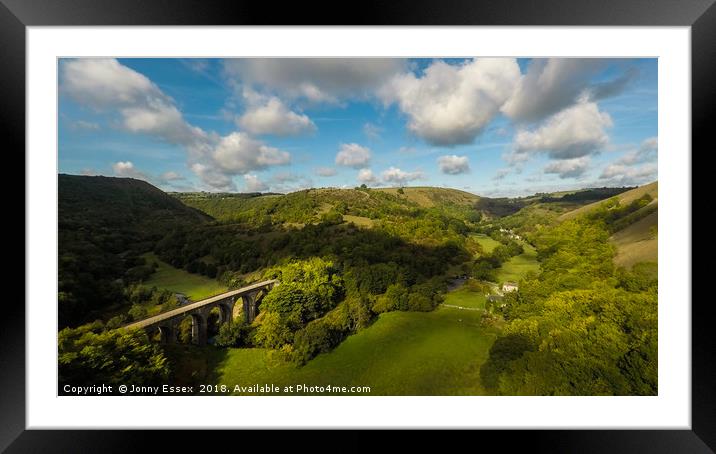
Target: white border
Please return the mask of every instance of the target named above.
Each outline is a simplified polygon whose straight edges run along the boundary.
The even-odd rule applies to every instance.
[[[306,27],[163,27],[28,27],[27,32],[27,297],[27,428],[98,428],[121,427],[146,428],[196,427],[217,428],[282,426],[287,427],[379,427],[586,428],[690,428],[691,359],[690,336],[690,232],[690,125],[690,28],[684,27],[449,27],[324,28]],[[646,56],[659,58],[659,177],[660,181],[659,397],[162,397],[56,397],[56,244],[57,56],[486,56]]]

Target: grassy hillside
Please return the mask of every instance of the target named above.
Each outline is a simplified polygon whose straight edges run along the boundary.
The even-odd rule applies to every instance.
[[[174,195],[185,204],[196,208],[224,222],[238,222],[255,226],[271,224],[282,224],[300,227],[306,224],[320,222],[328,216],[350,216],[344,220],[365,226],[372,226],[371,220],[383,219],[390,216],[405,216],[415,214],[418,210],[432,208],[443,210],[458,210],[464,215],[480,198],[470,193],[451,189],[418,187],[420,188],[404,188],[401,195],[398,188],[372,189],[348,189],[326,188],[302,190],[284,195],[254,195],[250,196],[225,194],[214,195],[199,193],[179,193]]]
[[[658,241],[656,229],[658,222],[658,212],[654,212],[622,230],[616,233],[610,238],[617,247],[617,255],[615,258],[615,263],[621,266],[630,267],[637,263],[651,261],[656,262],[658,259]]]
[[[639,262],[658,261],[658,241],[657,237],[658,221],[658,181],[633,189],[618,195],[619,205],[624,207],[647,196],[651,198],[648,204],[626,217],[619,223],[615,224],[616,228],[610,239],[617,248],[616,264],[625,267],[630,267]],[[590,215],[599,210],[603,202],[597,202],[582,207],[559,216],[559,220],[568,220],[581,215]]]
[[[374,190],[394,195],[400,199],[404,199],[414,203],[421,207],[425,207],[429,208],[446,204],[467,205],[472,206],[480,200],[480,197],[471,193],[455,189],[431,187],[407,187],[402,189],[402,195],[399,188],[382,188]]]
[[[648,194],[654,199],[658,199],[658,182],[654,182],[649,184],[627,191],[615,196],[623,206],[647,194]],[[602,201],[596,201],[598,202],[591,203],[563,214],[559,218],[559,220],[567,220],[594,210],[601,205]]]
[[[160,290],[168,290],[174,293],[179,293],[183,294],[191,300],[196,301],[222,293],[228,290],[227,286],[220,283],[216,280],[197,274],[190,273],[180,269],[175,268],[162,261],[152,253],[148,253],[143,256],[149,262],[155,262],[159,265],[154,273],[146,280],[142,283],[147,287],[156,287]]]
[[[180,352],[176,356],[180,370],[204,371],[211,382],[225,384],[231,387],[235,385],[251,386],[257,383],[272,383],[278,386],[301,384],[324,386],[371,386],[370,395],[480,395],[485,393],[480,384],[479,367],[486,361],[490,347],[496,335],[497,329],[481,325],[481,311],[469,311],[443,307],[431,312],[393,312],[382,314],[369,328],[349,337],[334,350],[318,356],[300,368],[273,360],[266,349],[231,349],[224,351],[214,349],[199,351],[191,347],[177,347]]]

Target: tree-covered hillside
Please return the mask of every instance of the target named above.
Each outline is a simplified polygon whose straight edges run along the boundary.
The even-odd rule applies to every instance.
[[[58,180],[59,284],[59,318],[60,326],[74,325],[83,321],[91,312],[123,301],[123,290],[126,284],[140,279],[150,271],[138,255],[152,249],[157,240],[176,227],[201,224],[210,220],[209,216],[184,204],[144,181],[127,178],[116,178],[97,176],[81,176],[59,174]]]
[[[449,365],[461,371],[468,367],[481,383],[476,388],[492,394],[654,394],[656,390],[656,264],[638,264],[629,270],[619,267],[616,245],[655,214],[655,201],[648,192],[623,188],[599,188],[510,199],[490,199],[444,188],[340,189],[312,189],[286,194],[252,194],[166,193],[137,180],[60,176],[60,327],[104,319],[91,325],[63,331],[62,372],[75,376],[93,368],[97,358],[76,354],[89,330],[106,349],[125,338],[101,334],[127,322],[176,307],[176,286],[155,288],[149,282],[173,282],[194,275],[202,284],[214,282],[217,288],[236,288],[260,279],[278,278],[282,283],[261,302],[258,316],[249,325],[236,316],[234,323],[219,326],[216,320],[208,321],[214,345],[204,349],[259,349],[284,366],[301,367],[331,352],[349,336],[360,336],[389,312],[413,313],[465,309],[442,303],[453,285],[465,284],[461,297],[479,334],[456,336],[462,340],[480,336],[481,357],[468,365]],[[133,338],[138,359],[149,354],[158,366],[151,374],[168,374],[180,381],[200,379],[183,375],[190,366],[182,362],[181,346],[168,347],[170,362],[158,351],[147,349],[142,336]],[[191,341],[191,324],[181,324],[177,342]],[[459,317],[448,317],[460,332],[472,329]],[[175,277],[168,280],[153,279],[158,268]],[[499,290],[509,280],[516,291]],[[570,220],[563,214],[578,211]]]

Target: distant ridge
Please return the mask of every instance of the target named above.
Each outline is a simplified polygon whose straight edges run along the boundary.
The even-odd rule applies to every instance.
[[[152,234],[166,232],[166,229],[179,225],[189,225],[210,221],[211,217],[194,208],[189,207],[146,181],[129,178],[98,176],[87,176],[60,174],[58,178],[58,217],[61,228],[76,228],[89,225],[128,231],[133,231]]]

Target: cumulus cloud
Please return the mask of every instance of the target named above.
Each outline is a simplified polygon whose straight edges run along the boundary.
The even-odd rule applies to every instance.
[[[138,179],[146,181],[151,182],[152,178],[147,174],[136,169],[134,165],[131,161],[120,161],[112,164],[112,170],[116,176]]]
[[[237,174],[243,174],[253,170],[258,170],[263,169],[269,166],[284,165],[290,163],[290,153],[275,148],[264,145],[261,141],[251,138],[248,134],[240,132],[234,132],[222,138],[221,139],[213,152],[213,157],[216,163],[224,170],[230,173]]]
[[[61,92],[78,102],[99,111],[119,114],[121,127],[130,132],[150,135],[164,141],[181,146],[186,150],[189,168],[197,175],[208,188],[223,191],[235,190],[233,177],[272,166],[287,164],[290,160],[290,153],[269,146],[245,133],[234,132],[222,137],[214,133],[209,133],[187,122],[173,100],[145,76],[120,63],[115,59],[75,59],[62,62],[61,68]],[[260,125],[259,115],[252,119],[252,126]],[[293,122],[284,131],[295,130],[297,122]],[[118,171],[128,173],[132,169],[119,166]],[[299,115],[298,124],[303,121]],[[276,110],[281,113],[280,107]]]
[[[257,175],[251,174],[246,174],[243,176],[244,182],[244,192],[263,192],[268,190],[269,186],[260,180]]]
[[[335,168],[329,167],[318,167],[315,172],[318,176],[327,177],[333,176],[337,174],[337,170]]]
[[[487,58],[472,60],[459,65],[451,65],[443,61],[437,61],[430,65],[419,78],[411,72],[396,76],[380,90],[379,95],[385,104],[397,103],[400,109],[408,118],[408,129],[417,136],[434,145],[449,146],[471,143],[475,138],[495,116],[504,102],[509,98],[520,78],[520,69],[515,59],[507,58]]]
[[[577,178],[583,175],[589,168],[591,160],[589,156],[581,156],[583,157],[555,161],[550,163],[544,168],[544,172],[548,174],[557,174],[561,179],[572,178]]]
[[[315,131],[316,127],[307,115],[303,114],[299,114],[287,108],[285,104],[277,97],[270,97],[262,102],[254,104],[250,104],[245,113],[237,119],[236,124],[251,134],[260,135],[290,136],[303,134]]]
[[[335,163],[338,165],[355,168],[360,168],[365,167],[369,164],[371,157],[370,149],[359,145],[355,143],[349,143],[347,144],[341,144],[335,159]]]
[[[658,149],[658,142],[657,137],[650,137],[643,141],[638,149],[629,151],[622,157],[616,161],[616,164],[621,164],[630,165],[652,161],[657,159]]]
[[[275,192],[288,193],[313,187],[313,182],[311,178],[289,172],[282,172],[276,174],[271,178],[270,189]]]
[[[658,150],[658,141],[657,137],[651,137],[644,140],[638,149],[629,151],[623,156],[614,162],[606,166],[600,175],[600,179],[607,180],[610,184],[631,186],[644,184],[656,180],[658,168],[656,162]]]
[[[161,97],[163,93],[147,77],[121,64],[115,59],[104,59],[85,58],[66,61],[61,65],[62,84],[61,91],[81,103],[99,110],[120,105],[131,105],[143,103],[149,97]]]
[[[185,145],[198,140],[204,140],[205,133],[198,128],[194,128],[185,121],[171,98],[166,95],[152,82],[145,76],[121,64],[115,59],[100,59],[89,58],[64,61],[61,67],[61,91],[79,103],[86,105],[98,111],[118,111],[121,115],[121,125],[130,132],[151,134],[171,143]]]
[[[379,59],[363,58],[344,59],[340,58],[250,58],[246,59],[228,59],[224,61],[224,70],[229,81],[237,85],[259,87],[264,90],[292,99],[303,99],[316,103],[321,102],[336,103],[348,98],[366,98],[393,75],[403,70],[406,66],[406,60],[390,58]]]
[[[615,96],[623,92],[638,75],[638,70],[635,68],[629,68],[625,73],[611,80],[604,82],[594,84],[586,89],[585,92],[591,100],[595,101]]]
[[[197,162],[190,165],[190,169],[207,185],[213,189],[222,192],[230,192],[236,190],[236,186],[231,175],[223,172],[215,166],[199,162]]]
[[[516,133],[514,151],[516,155],[524,154],[535,151],[544,152],[554,159],[568,159],[581,157],[598,152],[610,141],[605,129],[612,126],[611,117],[606,113],[599,110],[597,105],[592,102],[582,101],[550,117],[543,125],[532,131],[522,129]],[[513,156],[513,159],[519,160],[519,156]]]
[[[468,157],[464,156],[450,155],[446,155],[438,158],[438,162],[440,170],[443,174],[455,175],[459,174],[468,173],[470,170]]]
[[[358,173],[357,177],[359,182],[366,184],[378,184],[380,181],[378,177],[373,173],[371,169],[361,169]]]
[[[381,176],[384,183],[393,183],[403,185],[411,181],[423,179],[425,178],[425,173],[418,171],[410,172],[404,171],[398,168],[394,167],[390,167],[390,168],[382,172]]]
[[[656,163],[651,163],[635,166],[630,166],[622,164],[618,164],[614,163],[609,165],[604,168],[599,178],[602,180],[608,180],[609,184],[624,186],[633,186],[640,185],[651,182],[657,179],[658,168]]]
[[[536,121],[555,113],[573,103],[580,94],[587,88],[589,79],[595,72],[603,66],[603,60],[599,59],[553,58],[549,59],[532,59],[525,74],[521,76],[518,84],[508,100],[502,107],[502,111],[511,118],[518,121]]]

